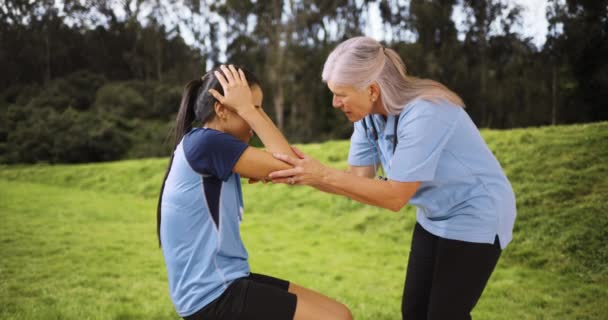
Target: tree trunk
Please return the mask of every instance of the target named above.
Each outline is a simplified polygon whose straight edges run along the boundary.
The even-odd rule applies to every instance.
[[[156,48],[156,64],[157,80],[162,82],[163,78],[162,77],[162,58],[163,54],[162,49],[162,41],[161,37],[157,35]]]
[[[284,52],[285,48],[281,44],[283,36],[284,26],[282,22],[282,1],[278,0],[274,0],[273,15],[276,22],[273,35],[271,37],[274,43],[271,44],[272,50],[272,58],[270,68],[270,76],[272,88],[274,89],[273,96],[273,105],[278,128],[283,132],[284,126],[284,101],[283,78],[283,68]]]
[[[283,131],[284,125],[284,96],[283,87],[282,83],[279,82],[275,87],[273,102],[275,110],[276,116],[277,125],[280,130]]]
[[[552,70],[552,122],[551,120],[552,125],[556,125],[557,123],[557,68],[554,63]]]
[[[47,25],[47,29],[45,34],[45,66],[44,83],[47,84],[51,79],[51,59],[50,38],[50,30],[48,30],[49,27]]]
[[[485,56],[485,51],[482,47],[481,53],[480,76],[480,97],[479,102],[481,106],[481,125],[484,127],[489,127],[487,110],[488,108],[487,103],[487,68]]]

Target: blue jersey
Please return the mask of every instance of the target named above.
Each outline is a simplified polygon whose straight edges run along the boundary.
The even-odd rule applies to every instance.
[[[371,116],[378,130],[378,141],[370,132],[366,133],[361,121],[357,122],[352,136],[349,155],[349,164],[355,166],[369,166],[380,162],[386,170],[389,179],[402,182],[411,182],[420,181],[421,185],[409,203],[417,207],[417,220],[424,229],[437,236],[449,239],[481,243],[493,243],[497,235],[501,245],[504,249],[512,238],[512,231],[516,214],[515,198],[512,188],[499,163],[485,143],[478,130],[464,109],[446,102],[435,103],[425,100],[415,100],[406,105],[399,115],[389,115],[385,121],[380,115]],[[398,117],[397,139],[393,139],[394,131],[394,117]],[[397,145],[393,147],[393,141],[397,141]]]
[[[187,316],[196,312],[221,295],[233,280],[249,275],[248,255],[240,236],[239,227],[243,211],[243,202],[239,175],[232,171],[234,166],[248,145],[228,134],[216,130],[203,128],[190,130],[175,149],[172,165],[166,181],[161,203],[161,223],[160,234],[163,253],[167,269],[170,295],[179,316]]]

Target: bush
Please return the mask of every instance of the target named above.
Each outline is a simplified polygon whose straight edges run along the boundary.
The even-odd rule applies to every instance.
[[[168,122],[144,120],[136,120],[132,122],[133,128],[130,135],[132,148],[127,153],[127,158],[168,157],[171,153],[173,144],[172,125],[172,121]]]
[[[38,108],[24,107],[12,105],[2,117],[2,123],[7,124],[6,141],[1,148],[5,151],[0,159],[4,163],[36,163],[40,162],[59,163],[73,163],[107,161],[120,159],[125,155],[130,146],[130,138],[128,134],[130,124],[117,118],[102,114],[90,112],[80,112],[71,108],[59,112],[50,107]]]
[[[182,88],[178,86],[173,86],[160,84],[155,87],[152,107],[147,117],[161,120],[159,119],[167,119],[165,120],[173,119],[175,115],[178,111],[182,93]]]
[[[132,81],[125,82],[116,82],[110,83],[100,88],[97,93],[95,103],[96,109],[102,112],[106,112],[132,119],[150,119],[163,121],[171,119],[178,110],[181,97],[181,87],[154,82]]]
[[[21,91],[18,98],[17,104],[23,105],[27,104],[31,107],[35,108],[50,107],[60,111],[70,108],[74,108],[81,111],[90,109],[93,105],[97,90],[106,82],[103,77],[87,71],[80,71],[63,78],[59,78],[52,81],[47,85],[40,88],[36,87],[32,88],[24,87]]]
[[[95,108],[100,112],[128,118],[136,118],[148,105],[141,93],[124,83],[120,82],[121,83],[111,83],[102,87],[97,91],[95,103]]]

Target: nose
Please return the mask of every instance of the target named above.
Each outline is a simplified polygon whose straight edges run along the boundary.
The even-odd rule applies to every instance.
[[[334,108],[338,108],[342,106],[342,102],[340,98],[339,98],[334,95],[332,101],[332,105]]]

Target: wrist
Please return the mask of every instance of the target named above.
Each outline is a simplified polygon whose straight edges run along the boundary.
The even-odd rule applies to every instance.
[[[237,109],[237,114],[242,117],[245,118],[248,116],[257,112],[257,107],[252,104],[249,104],[247,105]]]
[[[331,186],[331,184],[333,173],[331,168],[324,166],[322,166],[320,171],[321,175],[320,183],[324,186]]]

